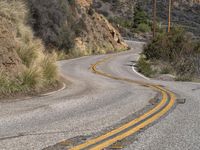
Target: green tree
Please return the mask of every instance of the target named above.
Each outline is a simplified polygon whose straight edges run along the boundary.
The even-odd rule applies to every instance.
[[[133,27],[136,28],[141,24],[148,24],[148,22],[149,18],[147,14],[141,7],[137,5],[135,9],[134,16],[134,23]]]

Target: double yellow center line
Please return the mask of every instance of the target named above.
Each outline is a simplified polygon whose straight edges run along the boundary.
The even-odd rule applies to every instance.
[[[118,141],[122,140],[127,137],[134,134],[135,133],[149,125],[167,113],[173,106],[176,98],[174,94],[161,86],[143,82],[141,81],[137,81],[125,78],[117,77],[111,75],[103,72],[97,69],[97,66],[111,58],[112,57],[107,57],[97,62],[93,65],[91,67],[92,71],[97,74],[117,80],[120,80],[125,81],[131,83],[135,83],[141,85],[146,86],[161,93],[162,97],[162,98],[158,105],[155,106],[155,107],[144,114],[133,120],[125,124],[120,127],[113,130],[105,134],[87,141],[84,143],[76,146],[70,149],[71,150],[83,150],[81,149],[99,150],[103,149],[109,146]]]

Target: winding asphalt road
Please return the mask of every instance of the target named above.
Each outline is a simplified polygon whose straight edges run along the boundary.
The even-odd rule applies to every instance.
[[[90,69],[91,65],[105,57],[105,55],[99,56],[89,56],[76,59],[67,60],[59,62],[59,68],[64,77],[71,82],[67,84],[67,88],[51,95],[25,99],[15,100],[4,100],[0,101],[0,150],[39,150],[50,146],[67,139],[83,136],[85,138],[113,128],[118,124],[125,121],[135,113],[149,105],[149,100],[155,97],[157,93],[149,88],[132,83],[132,84],[112,79],[95,74]],[[142,49],[143,43],[137,42],[128,42],[132,49],[130,51],[118,53],[112,58],[97,67],[105,72],[116,76],[163,85],[175,93],[180,98],[186,98],[186,103],[177,106],[166,116],[150,127],[136,135],[129,143],[125,149],[148,150],[200,150],[200,84],[196,83],[171,82],[150,80],[146,80],[134,72],[131,65],[137,60]]]

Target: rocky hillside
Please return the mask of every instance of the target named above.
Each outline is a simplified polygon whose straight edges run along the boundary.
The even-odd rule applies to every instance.
[[[34,37],[33,33],[31,29],[27,24],[27,21],[29,12],[23,0],[14,1],[16,0],[1,0],[0,3],[0,65],[0,98],[10,95],[13,93],[19,93],[34,92],[39,91],[50,85],[54,85],[57,79],[57,72],[55,64],[55,59],[44,53],[45,49],[41,40]]]
[[[129,48],[124,42],[119,33],[105,18],[104,16],[97,13],[91,8],[92,0],[16,0],[1,0],[0,3],[0,77],[0,98],[15,93],[26,94],[24,93],[40,92],[58,85],[57,79],[56,56],[51,50],[63,50],[71,57],[75,57],[87,55],[104,53],[125,50]]]
[[[119,31],[124,37],[134,36],[132,32],[131,33],[131,29],[133,25],[134,12],[136,4],[136,0],[94,0],[93,7],[97,12],[104,15]]]
[[[125,27],[122,23],[123,28],[129,28],[129,25],[134,19],[135,6],[138,5],[143,8],[150,18],[151,18],[152,14],[152,1],[140,0],[94,0],[94,8],[100,13],[104,14],[108,19],[113,20],[113,18],[115,18],[121,22],[125,22]],[[200,36],[200,1],[198,0],[176,0],[178,1],[173,1],[172,18],[172,24],[175,25],[180,25],[184,27],[187,30],[194,33],[196,36]],[[168,6],[168,1],[164,0],[157,0],[157,6],[158,10],[157,14],[158,16],[158,22],[160,22],[163,28],[166,27]],[[122,30],[123,32],[124,34],[124,30]]]
[[[110,23],[106,20],[104,16],[97,13],[91,8],[92,2],[91,0],[44,0],[40,1],[34,0],[28,0],[29,7],[31,11],[32,18],[30,22],[34,30],[36,35],[44,41],[48,47],[54,47],[65,50],[69,54],[75,56],[79,56],[86,55],[103,53],[123,50],[127,49],[127,45],[123,41],[118,31],[115,30]]]

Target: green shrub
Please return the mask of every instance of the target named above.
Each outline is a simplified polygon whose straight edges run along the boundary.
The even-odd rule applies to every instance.
[[[168,64],[174,70],[178,77],[179,76],[184,76],[188,77],[195,76],[200,76],[200,63],[199,59],[200,55],[199,51],[200,51],[199,45],[200,42],[193,42],[191,36],[185,32],[182,28],[178,27],[172,29],[170,33],[166,33],[157,35],[150,43],[148,43],[143,52],[147,58],[148,59],[152,61],[157,60],[159,60]],[[170,70],[163,70],[163,72],[167,72]]]
[[[144,50],[144,54],[146,55],[147,59],[159,59],[167,61],[173,61],[177,59],[180,55],[184,53],[185,54],[190,51],[191,46],[190,39],[187,39],[189,38],[185,36],[185,31],[181,28],[175,28],[169,33],[161,34],[154,38],[152,42],[151,42],[146,46]]]
[[[155,74],[155,72],[151,67],[150,63],[143,57],[141,56],[137,64],[137,67],[138,71],[148,77],[150,77]]]
[[[151,31],[151,27],[147,24],[143,23],[140,23],[137,28],[136,30],[142,32],[150,32]]]
[[[134,20],[133,23],[134,21],[133,27],[135,28],[139,28],[137,27],[141,24],[149,24],[149,18],[146,12],[138,5],[137,5],[135,9],[134,16]]]

